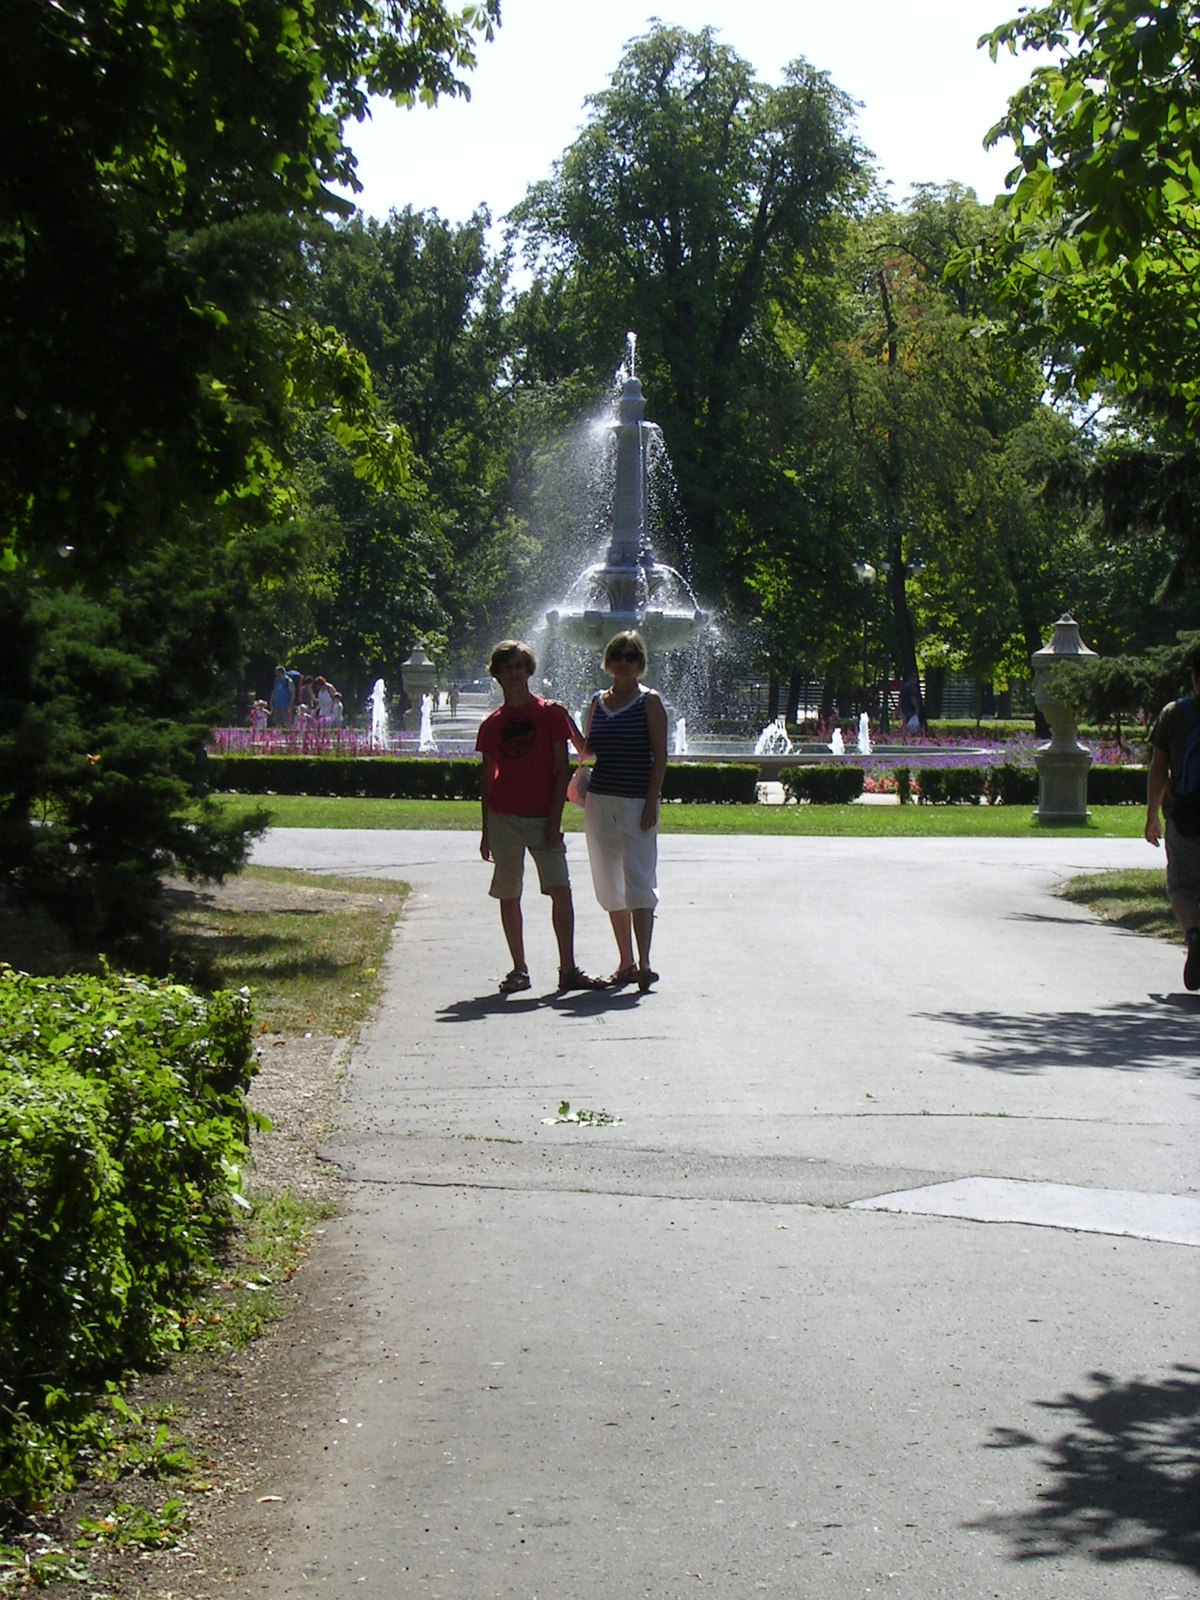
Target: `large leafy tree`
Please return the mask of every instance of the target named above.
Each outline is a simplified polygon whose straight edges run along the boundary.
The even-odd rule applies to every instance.
[[[749,457],[739,448],[749,416],[743,395],[766,369],[752,357],[773,305],[799,283],[798,256],[815,272],[827,260],[845,217],[863,199],[868,181],[865,157],[852,132],[852,102],[806,61],[793,62],[778,88],[759,83],[748,64],[705,29],[697,34],[659,24],[629,46],[606,89],[591,98],[589,123],[546,181],[533,187],[511,220],[541,270],[537,292],[541,310],[555,300],[574,322],[578,351],[597,376],[612,371],[628,327],[639,333],[639,364],[674,458],[681,502],[696,546],[698,576],[704,584],[724,586],[728,545],[736,542],[737,508],[751,502]],[[536,345],[551,368],[564,366],[562,342],[544,316],[528,319]]]
[[[1020,163],[1012,174],[1011,227],[989,256],[990,279],[1004,311],[1004,335],[1046,352],[1048,373],[1063,393],[1120,403],[1123,414],[1113,445],[1100,451],[1088,491],[1111,533],[1136,538],[1160,530],[1170,548],[1162,590],[1164,600],[1200,584],[1200,7],[1192,0],[1058,0],[1023,13],[985,38],[991,51],[1025,49],[1049,54],[990,135],[1013,139]]]
[[[288,475],[306,411],[318,405],[361,475],[395,487],[407,471],[404,435],[377,410],[365,361],[302,309],[303,240],[335,202],[329,184],[353,182],[353,161],[341,131],[375,91],[401,100],[459,92],[476,35],[498,18],[498,0],[451,12],[438,0],[74,0],[65,6],[14,0],[0,12],[0,42],[11,79],[0,112],[6,156],[0,183],[0,599],[9,637],[22,640],[21,720],[0,735],[0,879],[106,942],[153,922],[159,874],[170,865],[217,875],[237,863],[247,838],[195,797],[195,749],[216,707],[221,677],[236,663],[243,598],[264,572],[289,559],[287,524],[298,501]]]

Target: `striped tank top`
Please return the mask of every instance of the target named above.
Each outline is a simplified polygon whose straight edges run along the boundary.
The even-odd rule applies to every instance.
[[[607,711],[598,691],[593,697],[588,743],[596,758],[589,786],[589,791],[631,798],[644,798],[648,792],[653,763],[653,753],[647,723],[647,696],[641,691],[635,700],[615,713]]]

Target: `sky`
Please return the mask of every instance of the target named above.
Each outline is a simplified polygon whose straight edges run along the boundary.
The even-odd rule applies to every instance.
[[[985,153],[982,142],[1013,91],[1028,79],[1035,58],[1003,54],[995,64],[975,45],[980,35],[1017,14],[1018,0],[659,0],[502,0],[502,25],[492,43],[479,43],[477,68],[470,75],[471,99],[406,110],[376,102],[370,122],[346,129],[364,189],[356,203],[368,214],[383,218],[393,208],[437,209],[444,219],[460,223],[485,203],[495,223],[524,196],[527,185],[545,176],[586,120],[585,96],[604,89],[627,41],[646,31],[651,17],[694,31],[711,24],[721,40],[751,62],[762,81],[779,83],[786,63],[802,55],[862,104],[857,128],[898,202],[914,182],[962,181],[986,201],[1002,190],[1013,161],[1010,144]]]

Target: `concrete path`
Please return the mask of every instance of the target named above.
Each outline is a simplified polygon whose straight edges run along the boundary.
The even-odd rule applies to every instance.
[[[350,1178],[348,1207],[309,1270],[312,1296],[339,1314],[321,1359],[327,1398],[278,1465],[278,1501],[258,1507],[262,1557],[248,1594],[448,1600],[624,1600],[637,1596],[968,1597],[1181,1600],[1200,1595],[1197,1090],[1200,1085],[1200,998],[1182,994],[1176,950],[1100,925],[1050,892],[1064,875],[1161,860],[1139,841],[663,839],[657,993],[557,998],[547,906],[526,894],[533,993],[502,1000],[493,987],[507,964],[474,835],[277,831],[256,852],[261,862],[404,877],[415,889],[394,945],[383,1011],[353,1058],[330,1151]],[[606,972],[614,963],[607,926],[592,904],[581,839],[572,838],[581,964]],[[620,1120],[599,1124],[554,1121],[560,1103]]]

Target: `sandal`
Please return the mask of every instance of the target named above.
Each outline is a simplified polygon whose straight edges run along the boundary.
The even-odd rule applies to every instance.
[[[646,993],[652,985],[660,979],[658,973],[648,968],[638,969],[636,976],[638,988],[641,993]]]
[[[563,993],[574,990],[595,991],[603,990],[609,988],[609,981],[603,978],[590,976],[577,966],[570,968],[559,968],[558,992]]]
[[[528,971],[514,968],[499,984],[499,993],[504,994],[510,994],[530,989],[531,981]]]
[[[607,981],[607,986],[615,988],[623,987],[637,980],[638,972],[636,965],[630,965],[618,969]]]

